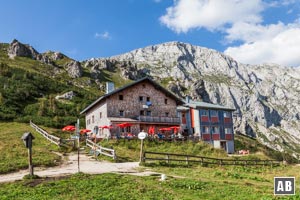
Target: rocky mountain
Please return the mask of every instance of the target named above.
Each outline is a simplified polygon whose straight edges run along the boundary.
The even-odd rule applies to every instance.
[[[39,53],[32,47],[14,40],[5,51],[10,58],[19,57],[27,57],[49,66],[47,70],[52,78],[61,80],[65,72],[69,77],[67,84],[82,88],[89,89],[93,88],[99,91],[99,95],[103,93],[105,81],[114,81],[118,87],[126,82],[147,76],[151,77],[181,97],[190,96],[194,99],[237,108],[234,117],[235,133],[248,135],[257,138],[262,143],[276,150],[286,153],[292,153],[296,158],[300,159],[300,68],[283,67],[274,64],[248,65],[237,62],[232,58],[214,50],[179,42],[170,42],[138,49],[124,54],[107,58],[95,58],[80,62],[73,60],[58,52]]]
[[[273,64],[251,65],[247,65],[239,63],[232,58],[214,50],[178,42],[169,42],[135,50],[124,54],[107,58],[90,59],[84,62],[84,67],[89,69],[94,78],[97,78],[101,73],[103,69],[110,71],[119,70],[121,75],[127,79],[135,80],[144,76],[149,76],[165,85],[172,91],[182,97],[189,95],[194,99],[228,106],[235,107],[236,111],[234,115],[235,132],[256,137],[264,144],[274,149],[284,152],[293,152],[294,156],[299,158],[300,149],[299,147],[300,141],[300,69],[280,66]]]
[[[71,78],[78,78],[82,76],[82,70],[81,63],[72,59],[69,58],[63,54],[59,52],[54,52],[50,51],[43,53],[42,54],[37,51],[31,46],[27,44],[20,43],[18,40],[14,39],[10,44],[8,50],[8,56],[12,59],[17,56],[22,57],[27,57],[41,62],[45,64],[53,65],[55,67],[59,67],[59,65],[55,62],[61,60],[66,60],[66,62],[63,66]]]

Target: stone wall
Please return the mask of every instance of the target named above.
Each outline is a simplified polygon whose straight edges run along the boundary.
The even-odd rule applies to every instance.
[[[151,84],[147,81],[144,81],[137,84],[122,91],[112,95],[107,99],[108,117],[120,117],[120,110],[124,111],[124,117],[129,118],[135,118],[139,116],[141,110],[144,110],[144,114],[145,116],[147,111],[151,111],[151,116],[158,117],[165,117],[167,112],[169,117],[177,117],[176,108],[177,105],[175,100],[167,96],[161,90],[157,89]],[[148,109],[143,108],[143,105],[147,105],[146,104],[147,97],[149,97],[152,104]],[[123,100],[119,100],[119,95],[123,95]],[[143,101],[140,101],[140,96],[143,96]],[[167,99],[167,104],[165,104],[165,99]]]

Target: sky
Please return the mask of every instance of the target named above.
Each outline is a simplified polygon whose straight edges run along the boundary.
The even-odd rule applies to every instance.
[[[209,48],[225,53],[241,63],[252,64],[274,63],[286,66],[300,67],[300,0],[180,0],[47,0],[0,0],[0,42],[10,43],[14,39],[32,46],[39,52],[45,52],[49,50],[61,52],[70,57],[80,61],[92,58],[107,57],[125,53],[135,49],[171,41],[178,41]]]

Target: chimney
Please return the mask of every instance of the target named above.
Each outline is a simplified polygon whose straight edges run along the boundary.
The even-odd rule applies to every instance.
[[[111,92],[115,89],[114,87],[114,83],[112,82],[106,82],[106,94],[107,94]]]

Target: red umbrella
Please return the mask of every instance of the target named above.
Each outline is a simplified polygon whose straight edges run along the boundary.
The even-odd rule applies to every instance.
[[[122,123],[120,124],[116,125],[122,128],[132,126],[132,124],[128,123]]]
[[[148,132],[151,136],[152,135],[155,133],[155,129],[154,126],[150,126],[148,130]]]
[[[174,133],[177,133],[180,128],[180,126],[171,126],[173,127],[168,127],[174,130]]]
[[[62,127],[62,131],[75,131],[76,129],[76,127],[72,125],[68,125],[69,126],[65,126],[63,129]]]
[[[173,129],[169,128],[161,128],[158,130],[163,131],[171,131]]]
[[[92,131],[88,129],[83,129],[81,130],[80,131],[81,134],[87,133]]]
[[[180,129],[180,126],[173,126],[171,127],[168,128],[175,129]]]
[[[111,129],[112,127],[113,126],[102,125],[104,126],[99,126],[99,128],[106,129]]]

